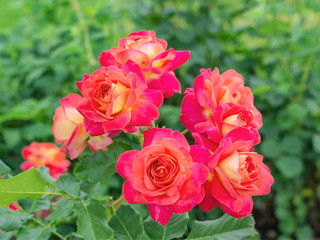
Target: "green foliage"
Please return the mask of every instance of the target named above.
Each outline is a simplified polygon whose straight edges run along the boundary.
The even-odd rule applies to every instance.
[[[102,50],[115,46],[118,40],[134,30],[155,30],[157,37],[167,39],[169,47],[191,51],[192,58],[182,67],[175,72],[182,85],[182,92],[188,87],[192,87],[194,78],[199,74],[199,69],[218,67],[221,72],[231,68],[243,74],[246,85],[251,87],[255,97],[255,104],[263,115],[262,143],[254,150],[264,155],[264,160],[270,168],[275,180],[270,196],[258,198],[254,205],[256,221],[263,238],[281,238],[286,239],[319,237],[319,217],[320,189],[318,185],[320,177],[320,124],[320,80],[320,50],[318,41],[320,37],[319,18],[320,5],[318,0],[298,1],[289,0],[269,1],[256,0],[252,1],[238,0],[196,1],[188,2],[181,0],[147,0],[133,1],[121,0],[116,2],[99,0],[92,2],[80,1],[80,13],[83,19],[79,20],[72,1],[58,0],[42,0],[36,1],[12,0],[3,2],[0,11],[0,58],[0,157],[0,177],[8,178],[20,171],[22,147],[33,141],[54,141],[51,131],[53,111],[59,104],[59,99],[72,92],[77,92],[75,82],[81,80],[84,73],[90,73],[100,65],[95,61]],[[115,173],[115,158],[109,156],[107,152],[100,152],[72,162],[76,179],[71,184],[80,186],[80,195],[85,198],[108,198],[108,192],[120,194],[120,184],[116,185],[110,176]],[[75,221],[70,209],[73,200],[61,198],[47,219],[57,225],[57,230],[66,234],[75,230],[73,226]],[[167,99],[160,109],[159,127],[164,125],[181,130],[185,129],[178,120],[182,95],[175,94],[173,98]],[[43,208],[55,199],[35,200],[21,199],[21,206],[27,211]],[[20,230],[18,238],[34,231],[33,239],[43,230],[47,232],[49,228],[38,228]],[[56,183],[48,174],[46,168],[39,168],[41,175],[48,183]],[[269,226],[263,218],[269,213],[277,218]],[[63,192],[77,198],[79,191],[76,187]],[[0,239],[10,238],[13,233],[0,232]],[[65,188],[71,178],[65,177],[59,188]],[[7,198],[0,197],[0,203],[7,202]],[[26,225],[34,227],[28,220]],[[195,208],[195,216],[200,215]]]
[[[28,220],[33,216],[30,214],[18,211],[15,211],[7,209],[0,209],[0,228],[3,230],[8,232],[11,231],[21,228],[26,221]]]
[[[120,142],[118,143],[114,143],[108,147],[108,151],[99,151],[98,153],[87,156],[80,160],[75,168],[74,173],[77,177],[88,180],[88,181],[93,183],[96,182],[107,181],[116,171],[116,167],[118,156],[125,151],[130,150],[131,146],[125,143]]]
[[[254,229],[254,225],[255,223],[253,217],[251,216],[243,218],[237,219],[226,214],[219,218],[215,220],[201,221],[194,221],[192,226],[192,230],[189,235],[187,239],[201,239],[205,240],[213,239],[217,240],[220,239],[228,239],[233,240],[244,239],[244,238],[256,235],[258,233]]]
[[[110,239],[113,237],[113,233],[112,229],[108,225],[108,221],[107,223],[108,218],[106,209],[99,201],[92,199],[87,203],[86,203],[79,199],[74,202],[74,211],[79,214],[79,218],[77,224],[78,228],[78,232],[86,239]]]
[[[150,216],[145,220],[144,224],[145,230],[150,238],[153,239],[160,239],[167,240],[175,238],[182,237],[185,232],[186,232],[187,226],[189,219],[188,213],[183,213],[185,214],[174,214],[167,225],[162,225],[152,220]]]
[[[54,227],[46,228],[42,226],[39,226],[35,228],[22,228],[17,237],[17,240],[30,239],[38,240],[49,239],[50,236],[53,231],[55,231],[55,229]]]
[[[136,240],[140,239],[141,235],[142,234],[144,230],[143,228],[143,224],[141,216],[134,208],[129,205],[122,205],[116,212],[116,213],[111,219],[109,223],[110,227],[115,231],[114,236],[115,234],[115,239],[123,240],[128,239],[132,240]]]
[[[10,203],[14,201],[22,198],[37,199],[47,192],[46,191],[45,187],[51,185],[43,179],[40,175],[35,168],[30,168],[30,169],[18,175],[7,180],[0,180],[0,207],[8,207]]]
[[[60,176],[56,183],[57,188],[61,190],[69,195],[73,197],[80,197],[80,186],[78,182],[71,176],[68,174],[64,174]]]
[[[11,170],[0,158],[0,176],[5,175],[3,176],[7,176],[11,171]]]

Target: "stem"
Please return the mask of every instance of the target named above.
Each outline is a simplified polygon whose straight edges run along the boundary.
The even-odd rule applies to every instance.
[[[45,194],[55,195],[59,196],[64,197],[70,200],[74,200],[75,199],[67,195],[62,193],[52,192],[46,192]]]
[[[80,5],[78,1],[79,0],[70,0],[73,7],[76,13],[80,26],[81,29],[83,33],[84,43],[88,60],[91,65],[95,65],[96,63],[95,59],[94,58],[92,48],[90,43],[88,27],[86,24],[81,11]]]
[[[36,219],[37,218],[33,217],[30,219],[32,220],[36,223],[44,227],[45,228],[49,228],[49,226]],[[58,237],[63,240],[65,240],[67,239],[60,234],[54,231],[51,232]],[[23,208],[19,206],[14,203],[13,204],[14,206],[19,209],[19,211],[26,213],[26,212]],[[35,202],[34,200],[33,202]]]
[[[122,194],[119,198],[112,203],[112,208],[113,206],[114,211],[118,211],[117,210],[122,204],[125,200],[124,199]]]
[[[303,75],[302,75],[300,83],[298,89],[297,100],[300,102],[302,98],[304,91],[307,89],[306,84],[307,81],[310,75],[310,70],[312,69],[313,61],[313,55],[311,58],[310,56],[306,63],[304,68],[303,69]]]
[[[48,228],[50,227],[44,224],[40,221],[39,222],[36,218],[32,217],[31,219],[38,224],[44,227],[44,228]],[[67,239],[57,232],[53,231],[52,231],[52,233],[58,237],[63,240],[65,240]]]
[[[189,131],[190,130],[186,129],[181,133],[184,135],[186,135]]]

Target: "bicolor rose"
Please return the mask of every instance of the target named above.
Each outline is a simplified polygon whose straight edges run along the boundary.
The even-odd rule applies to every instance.
[[[188,129],[192,132],[197,132],[197,124],[202,123],[208,123],[213,125],[223,136],[228,132],[237,127],[254,128],[258,129],[262,127],[262,117],[259,111],[253,106],[253,95],[249,87],[245,87],[242,76],[234,70],[228,70],[220,75],[219,71],[216,67],[214,71],[202,69],[200,75],[194,80],[194,89],[187,89],[181,105],[181,113],[180,120],[184,125]],[[219,109],[216,109],[223,104],[228,104]],[[237,107],[232,106],[237,105],[241,107],[241,110]],[[238,113],[231,114],[234,110]],[[225,108],[232,108],[231,110]],[[225,116],[231,116],[228,118]],[[199,128],[203,128],[198,125]]]
[[[155,89],[163,91],[164,97],[167,98],[172,96],[176,92],[181,92],[180,84],[173,71],[186,62],[190,57],[190,51],[176,51],[172,48],[166,50],[167,46],[167,42],[162,39],[158,39],[153,31],[132,32],[129,36],[119,41],[118,47],[112,48],[101,53],[101,55],[99,59],[101,66],[115,66],[122,67],[128,60],[132,60],[142,68],[143,72],[147,78],[148,86],[151,89]]]
[[[72,93],[66,97],[60,100],[61,106],[56,109],[53,121],[52,133],[53,133],[56,143],[61,144],[62,146],[62,150],[67,152],[71,160],[76,158],[85,150],[88,145],[93,152],[97,151],[101,149],[106,151],[106,147],[112,143],[112,140],[109,136],[109,134],[105,134],[100,136],[90,137],[86,131],[84,127],[83,121],[83,117],[76,108],[79,104],[84,98],[76,94]]]
[[[261,139],[253,116],[246,106],[235,105],[231,103],[227,104],[222,102],[219,106],[215,108],[212,115],[213,119],[212,121],[209,121],[198,123],[194,126],[196,132],[191,135],[196,139],[196,143],[204,145],[212,153],[214,153],[220,142],[227,134],[240,128],[250,130],[253,141],[253,145],[259,144],[260,140]]]
[[[189,211],[196,205],[201,202],[204,196],[204,190],[202,185],[208,177],[208,169],[205,165],[193,162],[195,158],[200,158],[207,155],[202,153],[207,151],[203,148],[201,154],[195,156],[191,154],[192,146],[190,147],[184,136],[180,132],[167,129],[153,128],[144,132],[144,143],[141,151],[133,150],[124,153],[119,156],[118,163],[116,167],[119,174],[126,180],[123,186],[123,194],[124,198],[128,203],[135,204],[147,204],[151,217],[162,225],[166,225],[170,219],[173,213],[180,214]],[[207,162],[206,158],[201,161]]]
[[[163,100],[161,92],[155,90],[151,90],[147,88],[146,80],[139,66],[131,61],[127,61],[125,65],[120,68],[114,66],[102,67],[90,75],[85,75],[82,81],[78,82],[77,85],[84,98],[79,104],[77,109],[84,117],[84,125],[86,130],[91,136],[95,136],[120,130],[127,132],[133,132],[137,131],[139,126],[150,126],[151,122],[159,117],[158,107],[162,104]]]
[[[257,153],[253,152],[252,145],[252,139],[251,132],[245,129],[241,129],[234,132],[231,132],[223,138],[214,154],[209,158],[207,162],[202,162],[200,157],[196,161],[207,165],[210,171],[210,175],[204,186],[206,194],[203,200],[199,205],[203,211],[211,211],[215,206],[219,205],[223,211],[237,218],[248,216],[251,212],[253,207],[252,196],[264,195],[270,193],[270,188],[274,181],[267,166],[263,162],[263,156]]]
[[[59,150],[61,149],[52,143],[43,143],[33,142],[28,146],[27,146],[22,149],[22,157],[26,160],[21,165],[21,170],[25,171],[32,167],[38,168],[45,165],[49,170],[49,174],[55,179],[59,179],[60,175],[67,172],[70,165],[70,161],[66,160],[66,154]]]

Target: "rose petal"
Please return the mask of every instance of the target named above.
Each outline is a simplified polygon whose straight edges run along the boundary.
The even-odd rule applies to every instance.
[[[153,104],[145,100],[138,100],[135,105],[131,108],[131,119],[129,123],[128,122],[128,126],[150,126],[151,122],[154,120],[158,119],[159,115],[159,112],[157,107]]]
[[[80,124],[83,122],[83,118],[81,114],[78,112],[76,108],[83,99],[84,98],[78,95],[79,94],[71,93],[66,97],[61,99],[60,101],[63,108],[66,116],[69,120],[74,122],[75,123]]]
[[[55,139],[56,143],[61,144],[62,144],[67,140],[69,139],[72,134],[74,130],[77,126],[77,124],[73,122],[68,119],[67,118],[62,107],[58,107],[55,111],[54,118],[53,116],[53,121],[52,132]]]
[[[163,225],[166,225],[169,221],[173,214],[173,212],[170,206],[162,206],[155,204],[148,204],[147,206],[151,217],[153,220],[158,222]]]
[[[243,204],[241,209],[238,211],[234,211],[226,206],[224,205],[220,205],[221,209],[226,213],[236,218],[240,218],[244,217],[249,216],[252,211],[253,206],[253,202],[251,197],[249,196],[243,196],[241,200]]]
[[[88,144],[87,144],[86,140],[89,136],[85,130],[85,129],[83,124],[79,124],[74,130],[72,134],[67,142],[65,146],[66,146],[67,151],[70,158],[72,160],[76,158],[84,151]]]
[[[133,186],[128,182],[124,182],[122,190],[124,199],[129,203],[132,204],[147,204],[148,202],[143,198],[141,193],[139,191],[135,190]]]
[[[134,171],[133,165],[134,163],[135,158],[136,160],[137,154],[141,151],[135,150],[131,150],[121,154],[118,158],[118,162],[116,166],[116,169],[119,175],[120,175],[124,178],[131,183],[133,183],[134,182],[136,177],[137,177]],[[142,171],[142,177],[143,175],[143,169]]]
[[[157,75],[154,77],[148,77],[148,86],[150,89],[154,89],[163,91],[163,94],[164,98],[170,98],[175,92],[180,93],[181,93],[181,88],[180,83],[176,77],[173,72],[166,72],[159,75]],[[151,76],[153,76],[152,73]]]

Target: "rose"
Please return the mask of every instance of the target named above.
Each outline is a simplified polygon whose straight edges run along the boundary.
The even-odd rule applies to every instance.
[[[270,193],[270,188],[274,181],[267,166],[262,162],[263,156],[252,151],[252,141],[251,131],[244,129],[238,129],[237,131],[231,132],[223,138],[214,154],[205,162],[201,161],[202,158],[195,159],[196,161],[207,165],[210,171],[210,175],[204,186],[206,194],[203,200],[199,205],[203,211],[211,211],[215,206],[219,205],[223,211],[237,218],[248,216],[252,210],[253,204],[251,196],[264,195]]]
[[[12,210],[16,211],[20,210],[15,206],[19,206],[19,204],[16,200],[13,205],[13,203],[12,203],[7,207]]]
[[[194,89],[187,89],[181,105],[181,113],[180,120],[186,128],[193,132],[197,132],[196,125],[205,122],[213,123],[215,126],[216,116],[213,115],[219,114],[219,111],[224,111],[223,109],[216,111],[216,108],[223,103],[228,104],[232,104],[245,107],[245,111],[249,111],[251,114],[247,113],[245,114],[250,120],[250,124],[255,126],[256,130],[262,127],[262,118],[260,112],[253,106],[253,96],[249,87],[245,87],[242,76],[233,70],[228,70],[220,75],[219,71],[216,67],[212,73],[210,69],[206,70],[202,69],[200,75],[194,80]],[[252,128],[250,126],[245,126],[240,122],[234,123],[233,125]],[[225,128],[218,130],[224,135],[228,132]],[[226,121],[231,121],[231,119],[223,119]]]
[[[134,132],[138,130],[137,126],[149,126],[151,122],[159,117],[158,107],[162,104],[163,100],[162,94],[159,91],[147,89],[146,80],[143,75],[139,66],[131,61],[127,61],[125,65],[120,68],[113,66],[100,68],[91,75],[85,75],[84,79],[76,84],[85,99],[78,104],[77,110],[85,117],[84,124],[86,131],[92,136],[100,135],[118,130],[122,130],[126,132]]]
[[[67,152],[71,160],[77,158],[85,149],[89,145],[90,149],[94,152],[100,150],[100,149],[105,150],[107,146],[111,144],[112,140],[109,136],[109,134],[105,134],[100,136],[90,137],[85,130],[83,123],[83,116],[78,112],[76,108],[83,99],[83,97],[73,93],[71,93],[66,97],[60,100],[61,106],[56,109],[53,119],[53,123],[52,132],[54,136],[56,143],[62,144],[62,149]]]
[[[192,155],[190,146],[184,137],[180,132],[167,129],[153,128],[144,132],[144,143],[141,151],[133,150],[124,153],[119,156],[118,163],[116,167],[119,174],[127,180],[123,186],[123,194],[124,198],[128,203],[137,204],[147,204],[151,217],[162,225],[166,225],[170,219],[173,213],[180,214],[191,210],[197,204],[201,202],[204,196],[204,191],[202,185],[208,177],[208,171],[207,167],[201,164],[193,162],[194,158],[200,158],[208,155],[202,154],[195,156]],[[205,153],[205,148],[201,150]]]
[[[194,127],[197,133],[193,133],[193,136],[196,140],[197,144],[205,145],[210,152],[214,153],[219,144],[223,137],[230,133],[230,132],[235,131],[240,128],[246,129],[251,131],[251,135],[253,140],[253,145],[259,144],[260,140],[260,136],[257,129],[253,116],[246,106],[240,106],[231,103],[227,104],[223,102],[219,106],[214,109],[212,116],[214,120],[205,122],[197,123]]]
[[[132,60],[142,68],[143,72],[147,78],[148,86],[151,89],[155,89],[163,91],[164,97],[167,98],[172,96],[176,92],[181,92],[180,84],[173,71],[174,70],[186,62],[190,57],[190,51],[176,51],[172,48],[166,50],[167,46],[167,42],[165,40],[156,38],[154,31],[141,31],[132,33],[127,37],[120,40],[118,46],[109,50],[102,52],[99,59],[101,66],[115,66],[122,67],[128,60]]]
[[[22,150],[22,156],[26,161],[21,164],[21,170],[25,171],[32,167],[38,168],[43,165],[49,169],[49,174],[55,179],[59,179],[60,175],[68,171],[68,166],[70,166],[70,161],[66,160],[66,154],[60,150],[57,146],[52,143],[41,143],[33,142],[28,146],[24,147]]]

